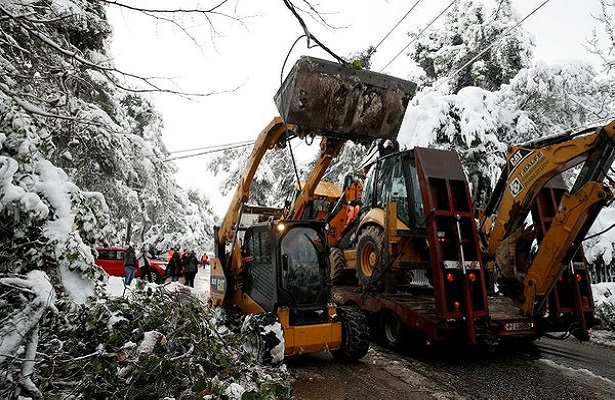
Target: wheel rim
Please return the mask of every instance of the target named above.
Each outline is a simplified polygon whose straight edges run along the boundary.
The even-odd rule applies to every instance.
[[[363,246],[363,249],[361,255],[361,267],[365,276],[371,276],[374,271],[376,267],[377,261],[377,254],[375,246],[370,241]]]
[[[388,312],[383,316],[382,329],[384,337],[388,345],[395,347],[400,343],[401,339],[401,323],[398,317],[393,312]]]

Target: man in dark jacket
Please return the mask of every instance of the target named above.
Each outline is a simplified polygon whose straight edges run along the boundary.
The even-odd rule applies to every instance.
[[[195,276],[198,271],[198,265],[199,261],[198,260],[192,251],[185,251],[181,259],[183,269],[182,270],[186,281],[185,284],[191,287],[194,287],[194,282]]]
[[[135,274],[137,265],[137,260],[135,251],[133,243],[130,243],[129,247],[126,250],[124,256],[125,280],[124,282],[126,286],[130,286]]]
[[[177,250],[174,250],[170,258],[166,267],[166,271],[167,275],[171,277],[172,282],[177,282],[181,274],[181,268],[182,270],[181,262],[179,254]]]
[[[378,148],[379,156],[380,158],[398,152],[400,148],[398,143],[395,139],[393,140],[387,139],[385,140],[380,140],[378,143]]]

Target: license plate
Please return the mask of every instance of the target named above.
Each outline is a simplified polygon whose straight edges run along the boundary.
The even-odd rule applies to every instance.
[[[533,325],[529,322],[511,322],[505,324],[505,330],[508,331],[516,331],[531,330]]]

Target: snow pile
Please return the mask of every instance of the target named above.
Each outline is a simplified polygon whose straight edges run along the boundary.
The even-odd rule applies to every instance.
[[[589,263],[593,263],[598,259],[602,258],[605,264],[611,264],[613,257],[613,251],[615,240],[615,229],[609,229],[615,221],[615,208],[605,208],[600,213],[599,217],[594,223],[588,232],[587,236],[589,237],[600,233],[600,234],[583,242],[585,254]]]

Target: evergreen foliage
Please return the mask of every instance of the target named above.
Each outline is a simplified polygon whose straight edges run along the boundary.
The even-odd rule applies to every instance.
[[[530,66],[532,51],[532,38],[519,27],[506,34],[517,23],[518,19],[509,0],[498,1],[498,6],[489,16],[481,2],[467,0],[456,4],[446,15],[444,25],[430,28],[418,38],[410,53],[411,57],[424,70],[425,78],[419,80],[425,87],[441,78],[450,77],[448,84],[452,94],[467,86],[476,86],[489,90],[497,90],[504,83],[508,83],[520,69]],[[470,61],[495,41],[495,44],[492,48],[472,62]],[[460,72],[453,76],[456,71]]]
[[[0,344],[3,349],[25,348],[26,354],[19,358],[0,355],[1,387],[12,384],[3,397],[11,397],[10,390],[24,390],[34,398],[40,394],[36,386],[44,378],[33,365],[39,361],[36,350],[40,335],[49,335],[47,328],[57,326],[54,355],[59,360],[69,360],[73,351],[79,352],[84,343],[73,341],[59,325],[76,321],[74,308],[91,302],[99,294],[106,275],[93,263],[92,247],[96,244],[121,244],[131,239],[166,250],[171,244],[203,251],[211,247],[211,229],[214,219],[209,200],[200,193],[186,193],[174,180],[175,166],[165,162],[168,153],[162,141],[162,120],[149,99],[122,89],[106,45],[112,31],[107,21],[103,2],[91,0],[33,2],[10,0],[0,4],[0,173],[0,285],[4,296],[0,304],[3,327],[0,331]],[[102,372],[107,360],[103,357],[97,361]],[[21,373],[27,376],[20,381],[12,380]],[[21,346],[12,335],[20,333]],[[49,316],[48,309],[60,314]],[[34,369],[33,379],[26,371]],[[39,326],[41,317],[47,320]]]
[[[187,290],[168,291],[162,285],[155,289],[139,281],[139,286],[126,297],[101,299],[94,304],[75,307],[67,303],[59,303],[64,318],[46,318],[41,322],[40,351],[47,355],[40,363],[35,379],[40,382],[39,388],[48,398],[65,398],[77,394],[85,398],[127,398],[160,399],[164,398],[195,399],[198,393],[210,395],[214,398],[228,398],[227,387],[233,383],[241,385],[253,398],[268,399],[288,398],[290,394],[287,373],[280,369],[273,369],[252,365],[251,355],[241,349],[242,337],[216,324],[209,309]]]

